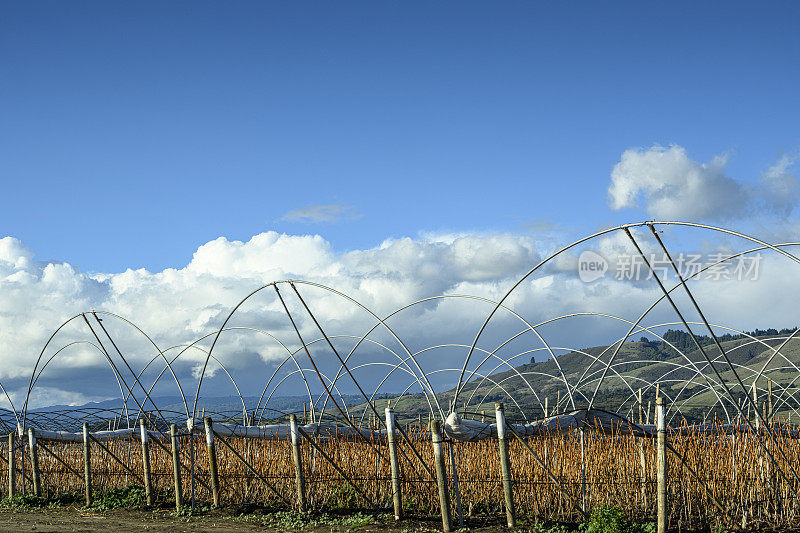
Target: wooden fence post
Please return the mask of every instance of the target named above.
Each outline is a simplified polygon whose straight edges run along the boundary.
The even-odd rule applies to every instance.
[[[442,445],[442,438],[439,420],[432,420],[430,424],[435,466],[437,481],[439,492],[440,508],[442,521],[443,531],[447,533],[452,530],[452,523],[450,513],[450,498]]]
[[[587,511],[587,494],[586,475],[585,452],[585,433],[583,428],[579,429],[580,444],[581,466],[581,502],[582,500],[581,509],[585,514]]]
[[[758,395],[756,386],[756,382],[754,380],[752,388],[752,393],[753,405],[755,406],[753,415],[754,417],[754,425],[757,432],[760,428],[760,420],[758,414]]]
[[[767,415],[767,419],[770,424],[773,424],[774,420],[773,405],[773,395],[772,378],[768,378],[768,402],[767,409],[768,413]]]
[[[142,450],[143,472],[143,476],[145,487],[146,502],[148,506],[152,506],[154,503],[154,497],[152,487],[149,446],[149,434],[146,428],[144,419],[139,419],[140,435]]]
[[[180,509],[183,505],[182,490],[180,467],[179,447],[179,443],[177,435],[177,428],[176,424],[170,424],[170,434],[172,453],[173,473],[174,481],[175,501],[176,509]]]
[[[508,443],[506,439],[506,423],[504,415],[504,403],[496,403],[495,408],[501,473],[501,477],[504,494],[507,524],[509,528],[515,527],[515,512],[512,488],[511,471],[508,450]]]
[[[647,507],[647,467],[645,451],[644,452],[645,437],[643,436],[638,437],[638,448],[641,472],[640,481],[640,486],[642,502],[642,506],[645,510]],[[638,422],[641,427],[644,423],[644,417],[642,399],[642,389],[640,388],[637,393],[638,413]]]
[[[208,456],[211,485],[212,491],[213,505],[218,508],[220,504],[219,483],[217,457],[214,439],[213,424],[211,417],[205,417],[204,420],[205,432]]]
[[[301,440],[297,428],[298,426],[295,414],[290,414],[289,423],[290,421],[290,429],[293,461],[295,471],[297,498],[298,507],[301,512],[306,510],[307,505],[306,498],[305,483],[301,451]]]
[[[459,522],[459,529],[464,528],[464,516],[460,492],[457,465],[455,458],[454,446],[452,439],[448,443],[448,449],[450,457],[451,473],[454,493],[456,498],[456,506]]]
[[[14,447],[15,445],[15,434],[13,431],[8,434],[8,495],[10,498],[15,496],[15,480],[16,476],[15,453]]]
[[[395,439],[395,417],[394,412],[389,406],[385,410],[387,433],[387,441],[389,449],[391,473],[391,478],[393,499],[394,513],[395,520],[402,520],[402,499],[399,464],[397,453],[397,447]]]
[[[83,423],[83,437],[84,459],[84,474],[85,498],[86,506],[90,506],[92,501],[92,491],[91,468],[91,445],[89,433],[88,423]]]
[[[28,436],[31,460],[32,479],[33,483],[34,494],[37,498],[42,496],[41,481],[39,468],[37,444],[33,428],[28,428]]]
[[[666,415],[663,397],[657,397],[656,402],[657,442],[657,533],[666,533],[667,525],[666,509],[668,505],[666,501],[667,495],[666,491],[667,479],[666,454]]]

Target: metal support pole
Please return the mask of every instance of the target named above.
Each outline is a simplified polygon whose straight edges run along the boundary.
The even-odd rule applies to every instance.
[[[209,466],[213,503],[214,507],[220,507],[220,500],[219,483],[217,457],[214,439],[213,424],[211,417],[206,417],[204,421],[206,441],[209,461]]]
[[[656,401],[657,439],[657,533],[666,533],[667,527],[667,518],[666,514],[667,502],[667,494],[666,490],[667,480],[666,451],[666,421],[664,401],[663,397],[658,397]]]
[[[305,484],[301,450],[301,439],[297,427],[298,427],[296,417],[293,413],[289,415],[292,451],[295,473],[296,483],[297,499],[298,507],[301,512],[305,511],[307,506]]]
[[[8,497],[11,498],[15,496],[15,484],[16,473],[15,456],[16,456],[14,448],[15,444],[15,434],[13,431],[8,434]]]
[[[439,420],[433,420],[430,424],[436,474],[439,493],[440,506],[443,530],[446,533],[452,532],[452,524],[450,512],[450,500],[442,443],[442,438],[440,424]]]
[[[85,501],[87,506],[91,505],[92,499],[91,463],[91,443],[89,434],[88,423],[83,423],[83,437],[84,459],[84,474],[85,496]]]
[[[143,472],[143,476],[145,488],[146,502],[148,506],[152,506],[154,502],[154,497],[152,487],[151,472],[149,448],[149,435],[146,428],[144,419],[139,419],[140,435],[142,450]]]
[[[506,423],[504,415],[504,407],[503,403],[496,403],[495,408],[501,473],[501,477],[504,494],[507,523],[509,528],[515,528],[515,511],[512,488],[512,484],[510,463],[508,451],[508,443],[506,439]]]
[[[397,445],[395,439],[395,426],[396,422],[393,409],[387,406],[385,413],[387,432],[387,440],[389,449],[391,473],[392,490],[395,520],[402,520],[402,489],[401,485],[399,463],[397,453]]]
[[[180,468],[181,467],[179,453],[179,443],[177,435],[177,426],[174,424],[170,424],[170,435],[172,451],[173,473],[174,481],[175,501],[176,509],[180,509],[183,505],[182,490]]]
[[[28,435],[31,463],[33,487],[35,497],[41,497],[42,495],[41,483],[38,458],[38,453],[35,436],[33,428],[28,428]]]

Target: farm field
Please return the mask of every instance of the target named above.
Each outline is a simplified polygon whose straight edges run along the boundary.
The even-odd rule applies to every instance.
[[[232,438],[217,447],[221,510],[212,510],[207,450],[202,440],[194,439],[194,489],[188,475],[181,480],[183,507],[175,511],[173,472],[168,442],[150,450],[154,503],[144,514],[117,512],[118,507],[145,509],[144,491],[140,484],[142,469],[141,445],[131,438],[105,442],[106,449],[95,449],[91,457],[94,507],[75,507],[83,502],[83,444],[65,442],[45,444],[53,454],[38,452],[43,501],[65,501],[72,506],[59,509],[4,509],[2,527],[10,528],[15,520],[31,520],[45,528],[48,521],[78,520],[80,530],[100,520],[111,524],[116,520],[137,522],[147,516],[159,518],[157,527],[166,527],[177,517],[177,527],[201,527],[225,528],[272,527],[359,527],[368,532],[375,522],[385,522],[380,529],[413,527],[422,518],[421,527],[441,528],[437,484],[422,465],[432,469],[434,462],[431,444],[425,433],[408,428],[421,463],[408,443],[399,443],[402,499],[405,514],[412,518],[395,523],[391,515],[392,493],[385,441],[360,442],[342,438],[319,439],[317,449],[306,441],[301,447],[308,509],[320,524],[308,526],[296,511],[295,472],[288,441]],[[656,518],[656,464],[655,441],[626,434],[585,430],[582,447],[579,430],[509,442],[513,495],[519,524],[584,522],[586,514],[605,508],[617,509],[636,523],[647,524]],[[715,435],[670,432],[670,442],[675,452],[667,455],[667,517],[670,528],[678,530],[777,528],[796,527],[800,522],[800,509],[793,477],[783,480],[754,435],[746,433],[720,433]],[[505,518],[497,441],[489,439],[477,442],[445,442],[446,467],[454,526],[462,521],[469,527],[492,527]],[[777,424],[774,429],[775,444],[764,434],[760,435],[785,473],[800,462],[800,441],[788,438]],[[185,435],[179,447],[184,454],[193,449]],[[189,512],[193,489],[197,512]],[[548,467],[550,475],[537,462],[531,451]],[[247,517],[235,519],[236,512],[243,512]],[[25,481],[32,475],[29,462]],[[115,458],[124,458],[125,468]],[[20,453],[16,465],[22,466]]]

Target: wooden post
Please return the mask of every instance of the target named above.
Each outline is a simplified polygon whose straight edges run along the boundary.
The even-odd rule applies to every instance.
[[[450,463],[454,493],[456,498],[456,506],[459,522],[459,529],[464,529],[464,516],[460,492],[458,475],[453,444],[452,440],[448,443],[448,447],[450,458]]]
[[[585,437],[583,428],[579,429],[580,439],[581,465],[581,490],[582,504],[581,508],[585,514],[587,511],[587,500],[586,479],[585,456]]]
[[[402,499],[399,463],[397,455],[397,447],[395,439],[395,416],[393,411],[390,407],[386,407],[385,412],[387,431],[387,440],[389,449],[394,512],[395,520],[402,520]]]
[[[84,474],[85,498],[86,506],[90,506],[92,502],[92,491],[91,468],[91,444],[89,434],[88,423],[83,423],[83,437],[84,459]]]
[[[546,438],[545,436],[544,444],[543,463],[544,461],[545,468],[549,468],[548,463],[549,465],[549,450],[548,441],[547,437],[549,437],[549,432]],[[548,403],[549,403],[548,397],[545,397],[544,404],[544,418],[546,419],[550,416],[550,412]]]
[[[515,528],[515,512],[512,488],[511,471],[508,450],[508,443],[506,439],[506,424],[504,414],[504,407],[503,403],[495,403],[497,431],[499,449],[501,476],[504,494],[507,523],[509,528]]]
[[[152,506],[154,502],[154,497],[152,487],[149,447],[149,435],[145,425],[145,421],[142,419],[139,420],[140,432],[140,436],[142,449],[143,475],[145,487],[146,502],[148,506]]]
[[[42,496],[41,483],[36,440],[33,428],[28,428],[28,436],[31,460],[32,477],[33,483],[34,494],[37,498]]]
[[[637,393],[638,413],[638,421],[639,425],[642,425],[644,421],[643,418],[643,413],[642,394],[642,390],[643,389],[639,388]]]
[[[772,379],[768,377],[768,396],[767,409],[768,415],[767,413],[767,418],[770,424],[774,421],[773,404],[773,396]]]
[[[753,404],[755,407],[753,412],[754,418],[754,426],[757,431],[760,429],[760,420],[758,414],[758,398],[757,393],[756,382],[754,381],[752,388],[752,396]]]
[[[209,467],[213,502],[214,507],[220,507],[220,502],[219,483],[217,457],[214,439],[213,424],[211,417],[205,417],[204,420],[206,439],[209,463]]]
[[[301,438],[298,429],[296,418],[294,414],[290,414],[289,420],[291,437],[292,453],[295,472],[297,496],[298,507],[301,512],[305,511],[307,506],[305,484],[301,450]]]
[[[16,475],[15,458],[15,452],[14,448],[15,444],[15,434],[13,431],[8,434],[8,497],[15,497],[15,479]]]
[[[647,481],[647,470],[646,457],[644,447],[645,437],[643,436],[638,438],[638,447],[641,471],[640,481],[641,487],[642,507],[646,509],[647,507],[647,493],[646,489]],[[637,395],[638,403],[638,421],[640,426],[642,426],[644,422],[644,416],[642,400],[642,389],[640,388]]]
[[[170,424],[170,435],[172,451],[173,473],[174,481],[175,501],[176,509],[180,509],[183,505],[180,466],[179,447],[179,443],[177,435],[177,426],[174,424]]]
[[[452,531],[452,525],[450,513],[450,497],[448,487],[442,443],[442,438],[439,420],[431,420],[430,424],[436,474],[439,493],[440,506],[443,530],[446,533]]]
[[[666,421],[664,399],[659,396],[656,401],[657,437],[657,533],[666,533],[667,525],[666,509],[667,505],[666,499],[667,495],[666,491],[667,479],[666,454]]]
[[[482,410],[481,413],[481,421],[482,423],[486,423],[486,419],[485,410]]]

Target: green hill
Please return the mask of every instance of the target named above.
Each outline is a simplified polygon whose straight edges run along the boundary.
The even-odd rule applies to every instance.
[[[689,334],[678,330],[669,330],[663,335],[664,341],[644,338],[623,343],[595,396],[593,407],[626,414],[633,408],[638,388],[643,390],[643,405],[654,400],[656,391],[652,383],[659,382],[664,395],[690,419],[701,419],[720,398],[730,398],[718,384],[719,380]],[[600,376],[617,347],[617,345],[592,347],[567,353],[539,362],[533,361],[510,370],[493,374],[484,379],[475,377],[464,385],[459,395],[457,410],[468,413],[493,412],[494,402],[503,401],[510,416],[520,416],[523,411],[528,419],[542,417],[546,397],[551,415],[557,407],[561,412],[573,409],[565,382],[573,389],[574,408],[585,408],[594,394]],[[776,356],[773,348],[779,347],[794,330],[769,329],[749,332],[757,341],[743,335],[725,335],[718,337],[725,352],[748,390],[757,374],[764,369],[757,384],[760,403],[767,398],[768,377],[772,379],[774,412],[785,415],[789,411],[779,398],[787,398],[787,391],[796,392],[800,378],[800,372],[793,365],[800,367],[800,339],[791,339]],[[738,402],[742,401],[744,395],[727,363],[723,360],[712,338],[699,335],[698,340]],[[428,403],[420,393],[393,403],[402,418],[427,417]],[[445,411],[454,395],[454,389],[436,395]],[[713,412],[724,418],[724,410],[718,406]],[[736,411],[728,400],[727,407],[729,414]],[[709,387],[711,383],[715,384],[716,395]],[[385,406],[384,402],[378,402],[381,409]],[[354,411],[361,413],[362,405]]]

